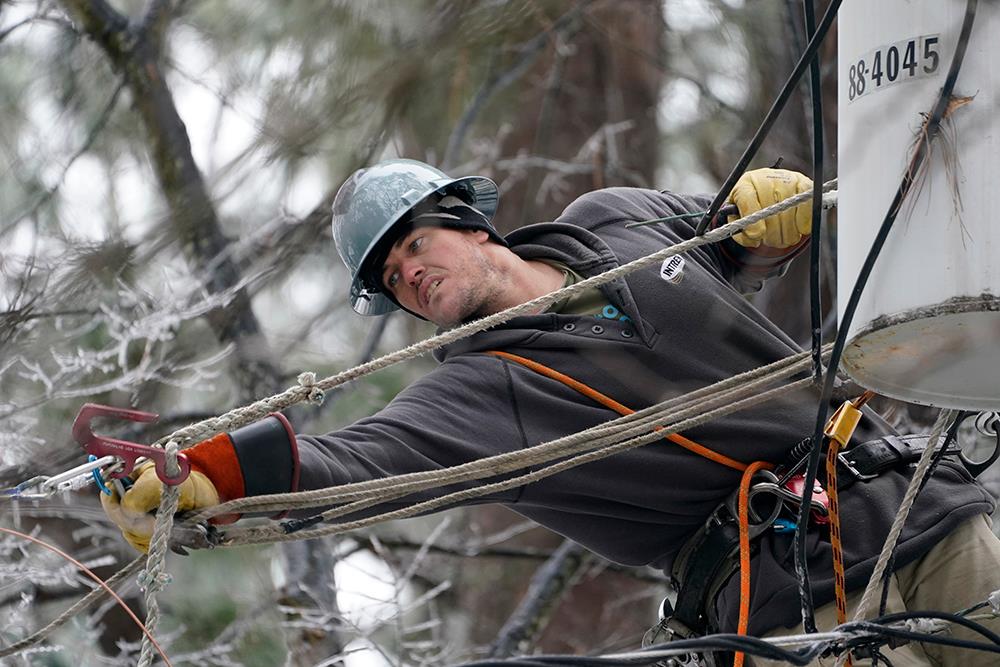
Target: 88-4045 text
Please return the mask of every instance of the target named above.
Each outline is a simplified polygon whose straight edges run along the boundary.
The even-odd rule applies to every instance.
[[[852,101],[871,92],[883,89],[893,84],[934,74],[940,66],[939,35],[933,34],[913,38],[878,48],[851,62],[847,72],[848,100]]]

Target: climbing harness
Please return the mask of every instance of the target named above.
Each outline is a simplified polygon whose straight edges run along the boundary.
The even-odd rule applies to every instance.
[[[739,634],[746,634],[749,609],[749,561],[755,550],[754,540],[770,528],[780,532],[792,532],[797,529],[794,523],[779,516],[783,510],[797,510],[803,498],[804,477],[798,473],[781,480],[777,473],[761,468],[767,465],[759,461],[748,468],[737,491],[716,508],[704,525],[685,543],[674,562],[671,571],[671,584],[676,594],[676,603],[671,605],[668,598],[661,603],[660,620],[643,637],[643,646],[692,638],[718,631],[720,626],[713,601],[728,579],[739,570],[741,578]],[[858,398],[847,402],[833,414],[824,430],[829,440],[826,490],[816,482],[810,502],[813,525],[829,527],[834,563],[835,596],[839,624],[846,623],[846,595],[837,492],[855,483],[868,481],[887,471],[910,463],[918,458],[929,440],[928,436],[887,436],[856,445],[845,452],[839,450],[849,442],[862,416],[860,409],[873,395],[868,391]],[[689,657],[690,662],[681,664],[717,665],[742,664],[742,656],[721,653]],[[960,449],[948,449],[945,454],[962,454]],[[770,496],[771,503],[761,505],[760,498]],[[838,479],[838,470],[848,473]]]

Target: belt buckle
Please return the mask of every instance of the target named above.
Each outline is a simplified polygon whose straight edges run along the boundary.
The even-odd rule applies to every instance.
[[[858,481],[866,481],[878,477],[878,474],[866,474],[857,469],[853,464],[845,455],[851,451],[850,449],[846,452],[840,452],[837,456],[839,462]]]

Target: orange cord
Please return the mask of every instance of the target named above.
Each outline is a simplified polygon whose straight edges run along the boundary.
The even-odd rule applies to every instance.
[[[834,574],[836,611],[838,626],[846,623],[847,612],[846,597],[846,586],[842,543],[841,539],[839,513],[839,501],[837,487],[837,458],[841,445],[837,440],[830,438],[826,461],[827,493],[829,504],[829,522]],[[851,660],[849,655],[844,665],[851,667]]]
[[[847,622],[846,584],[841,531],[840,533],[839,504],[837,470],[838,455],[842,445],[836,438],[830,438],[826,460],[827,494],[829,501],[830,537],[832,552],[835,587],[835,600],[838,626]],[[868,390],[850,403],[858,410],[875,395],[873,391]],[[844,665],[851,667],[852,662],[849,654]]]
[[[27,534],[8,528],[0,527],[0,532],[7,533],[35,543],[57,554],[74,565],[108,592],[126,612],[139,627],[152,644],[168,667],[172,667],[172,664],[163,650],[143,623],[117,594],[98,576],[80,562],[53,545]]]
[[[740,601],[738,627],[738,635],[746,635],[749,621],[750,603],[750,547],[749,524],[749,492],[750,484],[755,473],[759,470],[774,468],[772,464],[762,461],[757,461],[750,464],[745,471],[741,479],[738,495],[739,540],[740,556]],[[745,655],[743,652],[736,652],[734,658],[734,667],[742,667]]]
[[[506,352],[493,350],[486,353],[513,361],[545,376],[558,381],[622,415],[629,415],[636,412],[583,383],[556,370],[527,358]],[[679,434],[669,434],[666,438],[686,449],[698,455],[740,472],[747,470],[747,464],[718,453]],[[655,427],[655,430],[662,430],[662,427]]]

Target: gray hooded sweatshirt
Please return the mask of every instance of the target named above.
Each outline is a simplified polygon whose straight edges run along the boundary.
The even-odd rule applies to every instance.
[[[605,297],[627,318],[599,320],[590,315],[543,314],[521,317],[438,350],[439,367],[405,389],[385,409],[346,428],[321,436],[298,436],[301,489],[314,489],[405,473],[439,469],[506,452],[513,452],[605,422],[619,415],[557,381],[485,352],[500,350],[527,357],[566,374],[636,410],[775,361],[801,349],[741,295],[780,271],[781,259],[751,262],[745,250],[731,242],[695,249],[667,281],[655,265],[602,287]],[[474,502],[500,503],[616,563],[668,569],[681,545],[737,486],[741,474],[663,440]],[[680,221],[626,229],[625,224],[705,209],[709,200],[634,188],[613,188],[586,194],[570,205],[556,221],[523,227],[506,237],[514,252],[525,259],[555,259],[587,278],[694,236],[692,224]],[[688,438],[739,461],[783,462],[790,448],[812,432],[819,394],[811,389],[721,418],[684,433]],[[901,468],[849,487],[840,498],[848,589],[864,586],[898,507],[911,472]],[[919,496],[904,531],[895,563],[898,568],[916,559],[968,517],[992,510],[992,498],[957,464],[944,461]],[[799,623],[799,613],[790,534],[765,533],[752,563],[751,635]],[[820,531],[811,531],[808,553],[816,606],[834,599],[830,544]],[[735,631],[739,593],[738,578],[733,576],[716,601],[722,631]],[[861,424],[853,442],[861,442],[892,431],[873,414]],[[268,487],[245,472],[248,495],[289,490]],[[426,497],[425,493],[379,506],[381,512]],[[443,493],[479,484],[474,482],[438,490]]]

